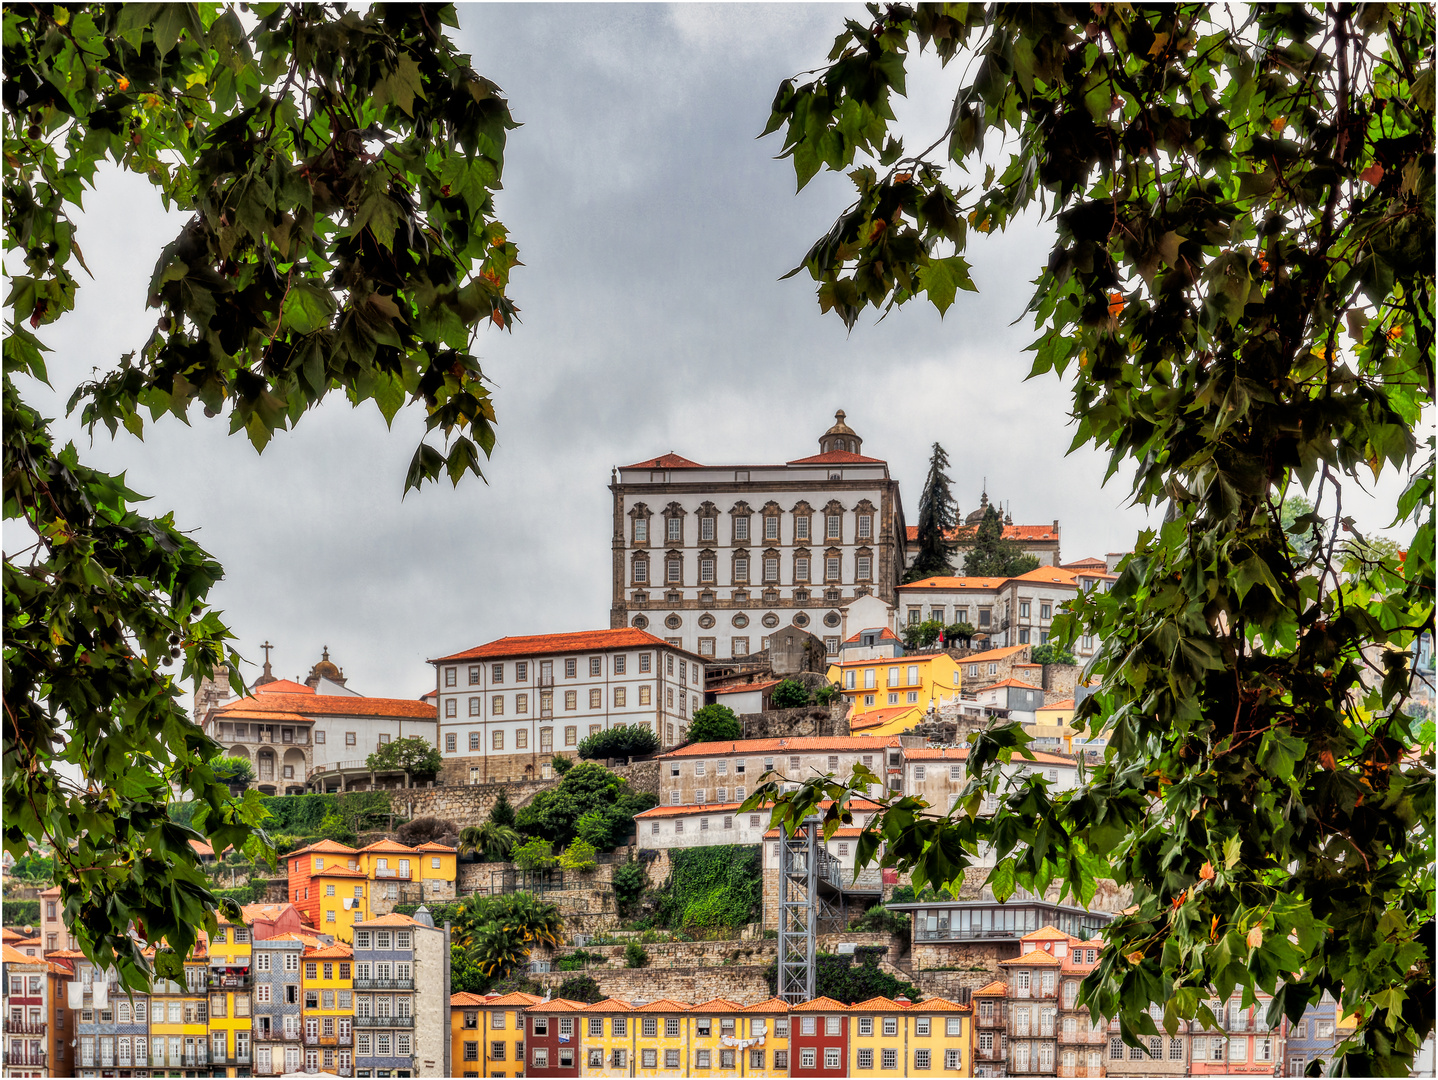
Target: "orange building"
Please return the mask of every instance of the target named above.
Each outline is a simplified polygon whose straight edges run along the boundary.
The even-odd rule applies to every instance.
[[[311,926],[319,927],[321,918],[320,889],[315,888],[312,879],[315,872],[336,866],[351,870],[358,869],[356,849],[331,840],[324,840],[286,855],[288,874],[288,898]]]

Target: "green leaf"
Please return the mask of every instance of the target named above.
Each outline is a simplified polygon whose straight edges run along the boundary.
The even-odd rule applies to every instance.
[[[977,291],[968,273],[969,265],[960,255],[946,258],[932,259],[919,272],[920,287],[927,295],[942,316],[952,304],[958,289]]]
[[[327,326],[336,309],[336,301],[328,290],[306,282],[299,282],[292,286],[286,295],[281,310],[281,326],[295,334],[302,335],[313,333]]]

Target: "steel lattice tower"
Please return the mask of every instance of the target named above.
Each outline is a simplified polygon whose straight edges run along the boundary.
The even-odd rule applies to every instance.
[[[815,956],[818,925],[817,897],[819,860],[816,839],[819,818],[812,816],[805,819],[793,833],[781,838],[779,877],[780,892],[778,938],[778,996],[790,1006],[814,999],[816,985]]]

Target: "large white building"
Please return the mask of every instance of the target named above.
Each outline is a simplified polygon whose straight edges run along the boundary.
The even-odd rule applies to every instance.
[[[441,776],[444,783],[487,783],[546,778],[553,755],[576,756],[579,741],[589,734],[623,724],[650,728],[666,749],[683,741],[690,717],[703,703],[703,666],[699,657],[638,628],[615,629],[505,638],[429,661],[436,667],[439,747],[445,763]]]
[[[897,480],[891,479],[886,461],[861,455],[862,439],[846,424],[841,410],[834,425],[819,438],[819,454],[779,464],[705,466],[671,453],[617,469],[610,487],[613,497],[613,600],[610,626],[651,630],[672,645],[708,659],[745,655],[765,649],[770,634],[781,626],[797,626],[821,637],[835,657],[844,638],[863,626],[846,629],[846,608],[858,598],[872,597],[892,606],[905,563],[906,528]]]

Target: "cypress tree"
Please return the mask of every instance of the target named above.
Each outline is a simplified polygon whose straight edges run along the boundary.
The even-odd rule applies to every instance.
[[[919,505],[917,540],[919,548],[917,557],[905,580],[911,582],[934,576],[952,575],[953,571],[952,558],[955,545],[948,537],[957,523],[957,508],[950,489],[951,478],[944,472],[949,464],[947,454],[937,441],[933,446],[929,471]]]
[[[1015,542],[1003,539],[1003,522],[994,506],[989,505],[976,530],[973,545],[967,554],[964,568],[966,576],[981,577],[1010,577],[1019,575],[1037,567],[1039,563],[1036,557],[1025,554]]]

